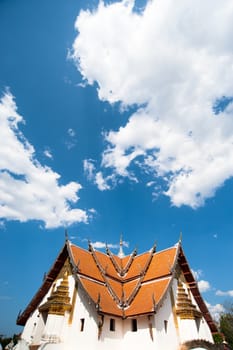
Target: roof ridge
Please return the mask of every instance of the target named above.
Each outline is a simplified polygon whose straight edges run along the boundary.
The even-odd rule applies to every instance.
[[[129,297],[126,301],[127,306],[129,306],[137,294],[140,288],[144,278],[147,270],[152,260],[153,256],[155,252],[155,247],[154,245],[150,252],[150,254],[148,258],[142,271],[141,270],[141,275],[138,282],[136,286]]]
[[[106,246],[106,250],[107,254],[109,257],[117,273],[119,273],[121,276],[122,271],[122,267],[120,267],[111,251],[108,247],[109,246]]]
[[[137,249],[135,248],[133,252],[129,255],[129,259],[128,259],[127,263],[123,269],[122,267],[122,276],[123,276],[129,271],[130,267],[131,266],[134,259],[137,254]]]
[[[95,251],[90,242],[89,243],[89,250],[93,258],[95,263],[99,270],[104,280],[106,286],[109,292],[112,296],[115,301],[117,301],[117,302],[119,306],[121,305],[121,301],[118,297],[108,281],[106,277],[105,271],[98,259],[96,255]]]
[[[131,254],[124,257],[125,258],[120,258],[111,252],[111,251],[107,246],[106,248],[106,252],[110,259],[117,273],[122,277],[127,273],[130,268],[134,259],[137,254],[137,249],[135,248]],[[125,266],[123,268],[122,260],[128,257],[128,260]],[[120,267],[115,257],[117,257],[120,259],[121,265]]]

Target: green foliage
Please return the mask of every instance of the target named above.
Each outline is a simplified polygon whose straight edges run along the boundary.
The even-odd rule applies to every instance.
[[[227,312],[221,315],[220,320],[220,330],[224,335],[227,342],[231,350],[233,350],[233,304],[231,304],[231,305],[227,307]]]
[[[219,344],[223,342],[224,339],[222,334],[220,333],[216,333],[212,335],[214,336],[213,337],[215,344]]]

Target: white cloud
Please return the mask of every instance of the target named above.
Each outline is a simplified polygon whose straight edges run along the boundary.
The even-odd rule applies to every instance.
[[[76,135],[75,131],[71,128],[69,128],[68,131],[67,131],[69,136],[71,137],[75,137]]]
[[[200,280],[199,282],[198,280],[198,286],[201,293],[203,293],[209,291],[211,287],[209,282],[204,280]]]
[[[70,150],[76,146],[77,142],[76,134],[75,130],[74,130],[71,128],[70,127],[67,131],[67,137],[68,137],[65,142],[65,144],[68,150]]]
[[[76,182],[71,182],[65,185],[60,184],[61,180],[60,175],[55,172],[50,168],[39,163],[36,158],[34,148],[26,139],[19,129],[18,124],[23,122],[23,118],[17,112],[17,107],[11,94],[7,91],[3,96],[0,103],[0,219],[9,220],[17,220],[21,222],[25,222],[29,220],[38,220],[44,222],[46,228],[50,228],[65,225],[69,225],[76,222],[87,222],[87,213],[83,210],[74,207],[78,201],[78,193],[81,188],[80,184]]]
[[[93,208],[92,208],[88,210],[90,213],[95,214],[98,212]]]
[[[83,162],[84,172],[87,177],[89,180],[93,180],[95,176],[95,168],[94,161],[90,159],[85,159]]]
[[[205,303],[211,314],[214,320],[218,321],[222,313],[226,311],[225,310],[222,304],[218,304],[212,305],[206,301],[205,302]]]
[[[106,248],[106,246],[111,249],[118,249],[120,246],[120,244],[107,243],[105,242],[96,241],[96,242],[91,243],[94,248],[99,249]],[[122,243],[124,247],[128,247],[129,245],[129,243],[125,241],[122,242]]]
[[[195,270],[191,269],[191,271],[193,275],[196,280],[199,280],[202,275],[203,275],[203,271],[199,269],[197,270]]]
[[[92,209],[88,209],[88,215],[89,221],[94,219],[96,217],[98,213],[97,212],[94,208],[90,208]]]
[[[104,243],[104,242],[97,241],[92,243],[91,243],[93,247],[97,249],[101,249],[106,248],[106,244],[109,248],[116,248],[119,246],[117,245]]]
[[[99,98],[110,103],[120,102],[123,107],[141,105],[129,119],[127,123],[116,131],[110,131],[106,134],[107,148],[103,154],[102,165],[103,169],[99,176],[102,190],[112,188],[104,182],[106,170],[111,171],[115,181],[120,178],[128,177],[134,180],[138,180],[131,167],[138,166],[152,177],[146,182],[153,181],[157,178],[165,180],[161,193],[168,196],[174,206],[188,205],[194,208],[204,204],[205,200],[213,196],[218,188],[233,175],[233,103],[228,98],[228,105],[223,112],[217,102],[224,96],[229,97],[233,96],[233,47],[232,43],[233,17],[233,6],[231,0],[223,0],[220,4],[218,0],[195,1],[179,0],[175,2],[171,0],[151,0],[140,15],[133,10],[134,1],[123,1],[105,5],[102,0],[94,11],[81,11],[75,25],[79,33],[74,43],[72,56],[83,77],[84,82],[90,84],[97,82]],[[214,115],[213,105],[220,114]]]
[[[108,176],[104,178],[102,172],[98,172],[96,171],[96,167],[93,160],[91,159],[87,160],[86,158],[83,162],[84,172],[88,180],[89,180],[96,184],[99,190],[102,191],[110,189],[114,184],[115,180],[115,176],[113,175]]]
[[[123,246],[127,248],[129,247],[129,242],[123,240],[122,243]]]
[[[99,190],[103,191],[104,190],[110,189],[110,185],[107,182],[108,178],[104,178],[102,174],[102,172],[97,172],[95,178],[95,182]]]
[[[216,295],[220,296],[224,296],[233,297],[233,290],[224,291],[218,290],[216,291]]]
[[[209,282],[205,280],[201,279],[200,279],[203,275],[203,271],[199,269],[197,270],[191,270],[194,277],[198,284],[198,287],[201,293],[203,293],[209,291],[211,288],[211,286]]]
[[[48,158],[53,159],[53,156],[50,149],[48,148],[46,148],[44,152],[44,155]]]

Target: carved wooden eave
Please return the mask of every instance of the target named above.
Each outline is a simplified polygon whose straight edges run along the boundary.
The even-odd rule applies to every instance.
[[[178,262],[189,288],[203,316],[208,324],[210,329],[212,333],[214,333],[218,332],[218,329],[209,312],[200,293],[196,280],[194,278],[182,248],[180,244],[179,249],[179,253]]]

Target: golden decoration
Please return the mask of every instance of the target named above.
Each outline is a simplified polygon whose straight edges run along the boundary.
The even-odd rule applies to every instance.
[[[177,298],[176,309],[176,313],[180,318],[181,319],[190,319],[201,318],[202,316],[201,312],[197,310],[196,306],[193,304],[190,298],[184,288],[182,283],[179,282],[178,285]]]
[[[52,292],[45,303],[39,307],[39,311],[42,312],[46,312],[49,314],[53,314],[60,315],[64,316],[66,311],[70,312],[72,307],[71,303],[70,305],[69,288],[68,278],[68,274],[67,271],[64,275],[62,280],[59,286],[55,289]]]

